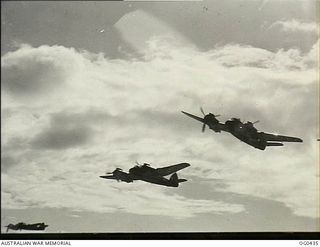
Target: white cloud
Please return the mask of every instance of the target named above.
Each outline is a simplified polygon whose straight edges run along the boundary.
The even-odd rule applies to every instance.
[[[138,214],[163,215],[179,218],[190,217],[198,213],[235,213],[244,210],[242,205],[209,200],[197,200],[180,196],[179,189],[161,187],[140,182],[128,184],[102,180],[98,176],[117,167],[128,169],[136,160],[150,162],[157,166],[188,161],[192,166],[180,172],[181,177],[194,176],[207,179],[220,178],[225,184],[224,192],[239,193],[276,200],[284,203],[298,215],[316,217],[318,188],[315,182],[317,156],[315,139],[317,134],[318,119],[316,87],[316,57],[312,55],[315,51],[305,54],[295,49],[272,52],[248,46],[231,45],[220,47],[204,53],[191,48],[171,46],[167,39],[153,37],[149,40],[143,60],[109,60],[102,55],[59,46],[23,47],[2,56],[2,71],[4,82],[2,113],[2,148],[5,155],[12,157],[16,163],[2,174],[2,207],[8,208],[29,207],[64,207],[101,212],[113,212],[117,210]],[[298,136],[304,139],[304,144],[287,144],[283,147],[269,149],[262,152],[244,144],[226,133],[216,134],[209,131],[201,134],[201,125],[181,114],[180,109],[197,114],[201,105],[205,110],[222,114],[221,121],[234,116],[249,120],[260,120],[258,128],[267,132],[278,132],[282,134]],[[69,143],[66,148],[52,148],[52,143],[63,146],[56,138],[65,133],[63,126],[77,130],[90,130],[79,146],[77,141]],[[40,138],[43,145],[41,149],[33,144]],[[35,72],[41,74],[41,78],[37,75],[31,76]],[[25,90],[20,90],[22,80]],[[60,77],[52,77],[53,72]]]
[[[143,215],[160,215],[173,217],[179,219],[191,217],[198,213],[236,213],[244,210],[241,205],[227,203],[223,202],[206,200],[197,200],[186,198],[175,193],[171,195],[167,194],[165,189],[155,186],[147,186],[142,182],[136,182],[133,184],[119,184],[115,181],[106,181],[99,179],[97,175],[92,172],[85,173],[73,171],[78,175],[66,177],[62,175],[64,179],[52,181],[48,175],[49,181],[44,178],[37,181],[37,183],[25,184],[35,179],[37,172],[33,174],[28,174],[29,177],[19,181],[19,177],[14,178],[5,174],[2,175],[3,187],[11,192],[2,191],[3,207],[7,208],[50,207],[53,208],[68,208],[80,211],[87,211],[103,213],[109,213],[118,211]],[[50,171],[56,173],[59,171],[49,168]],[[73,168],[77,169],[76,164]],[[25,189],[21,189],[23,185]]]
[[[280,28],[282,31],[287,32],[300,32],[319,33],[319,28],[316,22],[301,22],[300,20],[292,19],[290,20],[282,20],[274,22],[269,28]]]
[[[46,46],[42,46],[36,49],[31,47],[28,45],[22,45],[19,50],[19,52],[9,52],[1,58],[2,69],[7,72],[1,76],[1,79],[3,88],[9,91],[14,95],[24,96],[28,95],[32,97],[36,93],[38,98],[43,93],[45,97],[47,90],[54,90],[62,86],[65,81],[67,81],[69,76],[72,76],[75,68],[79,69],[81,66],[82,56],[78,57],[78,55],[74,49],[66,49],[63,47],[55,46],[48,50]]]

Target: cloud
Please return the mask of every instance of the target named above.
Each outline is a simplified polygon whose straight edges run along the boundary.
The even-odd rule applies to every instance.
[[[313,64],[310,66],[305,60],[310,58],[307,56],[303,55],[299,49],[292,48],[287,50],[280,49],[276,52],[271,52],[267,50],[259,48],[255,48],[250,46],[242,46],[235,44],[231,45],[227,45],[222,47],[218,47],[211,52],[208,53],[209,55],[214,61],[219,63],[224,66],[231,67],[236,67],[243,66],[257,68],[273,69],[278,71],[285,70],[306,70],[310,68],[314,68]],[[310,57],[311,60],[315,61],[316,57]],[[312,49],[309,53],[313,53]]]
[[[301,22],[300,20],[292,19],[290,20],[282,20],[274,22],[269,28],[278,28],[284,32],[290,33],[293,32],[300,32],[313,33],[318,34],[319,32],[318,26],[316,22]]]
[[[1,155],[1,169],[4,173],[5,172],[13,165],[18,163],[17,162],[14,157],[6,155]]]
[[[22,192],[20,187],[23,183],[15,181],[7,175],[2,175],[2,181],[5,181],[5,186],[12,186],[9,193],[6,191],[2,192],[4,201],[4,208],[11,208],[43,207],[60,208],[70,208],[79,211],[90,211],[102,213],[109,213],[118,211],[131,213],[141,215],[159,215],[168,216],[179,219],[191,217],[198,213],[237,213],[244,210],[241,205],[226,203],[217,201],[203,200],[195,200],[183,197],[176,194],[168,195],[164,193],[162,188],[158,186],[145,186],[145,183],[139,182],[129,185],[125,184],[121,184],[114,188],[105,184],[105,181],[97,179],[94,181],[87,175],[80,172],[77,181],[73,179],[53,181],[44,186],[28,186]],[[88,179],[84,185],[83,179]],[[52,194],[52,189],[56,190]]]
[[[89,139],[90,134],[90,130],[82,127],[74,127],[76,128],[68,129],[64,129],[60,128],[56,129],[52,129],[46,130],[35,137],[31,144],[34,148],[45,149],[64,149],[68,148],[82,145],[86,143]]]
[[[316,217],[318,187],[316,187],[317,155],[315,140],[318,126],[316,66],[316,46],[308,53],[303,53],[296,49],[280,50],[273,52],[249,46],[233,44],[202,52],[190,47],[178,47],[166,38],[151,37],[147,43],[143,57],[139,59],[109,59],[104,56],[61,46],[42,46],[38,47],[24,46],[2,57],[2,70],[8,78],[19,78],[39,69],[43,78],[49,79],[34,84],[34,78],[26,75],[24,84],[8,81],[2,93],[5,98],[2,110],[2,133],[4,154],[17,162],[2,174],[2,208],[34,207],[62,207],[101,212],[123,211],[137,214],[154,215],[165,215],[176,218],[191,217],[199,213],[217,213],[228,214],[245,210],[242,205],[209,199],[198,200],[179,195],[179,189],[165,188],[140,182],[126,184],[100,180],[98,176],[117,167],[128,170],[135,161],[152,163],[156,167],[182,162],[191,162],[191,167],[179,172],[179,176],[189,179],[222,179],[221,191],[261,197],[282,202],[297,215]],[[224,121],[231,117],[240,117],[244,120],[260,120],[257,128],[266,132],[276,132],[303,138],[304,144],[287,144],[283,147],[268,149],[262,152],[242,143],[227,133],[216,134],[208,130],[202,135],[201,125],[179,112],[183,110],[200,115],[199,106],[204,106],[205,112],[221,113],[220,121]],[[50,57],[44,68],[42,65],[42,57]],[[60,78],[52,78],[53,70]],[[28,61],[28,67],[24,67],[24,61]]]
[[[18,51],[20,52],[9,52],[1,58],[2,73],[1,77],[2,87],[13,95],[22,96],[33,96],[35,95],[39,97],[42,93],[44,97],[48,92],[56,89],[62,86],[68,78],[68,75],[72,74],[73,66],[77,59],[77,55],[73,49],[65,49],[59,46],[51,47],[49,50],[47,46],[43,46],[36,49],[28,45],[22,45]]]
[[[93,135],[92,131],[89,127],[82,125],[82,123],[75,120],[69,122],[67,116],[59,115],[51,116],[51,121],[49,127],[43,130],[35,136],[31,143],[31,147],[39,149],[65,149],[73,147],[77,147],[86,144],[90,141],[91,136]]]

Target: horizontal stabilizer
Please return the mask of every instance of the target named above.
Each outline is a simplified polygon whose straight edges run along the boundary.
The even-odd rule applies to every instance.
[[[271,142],[267,142],[266,146],[282,146],[285,144],[281,143]]]
[[[112,175],[108,175],[110,176],[99,176],[100,178],[109,179],[116,179],[116,177]]]
[[[185,182],[188,180],[186,179],[178,179],[178,183]]]

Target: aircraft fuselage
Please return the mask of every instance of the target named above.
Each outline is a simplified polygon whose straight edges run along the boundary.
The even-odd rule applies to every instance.
[[[116,170],[111,173],[113,175],[105,175],[99,177],[106,179],[113,179],[119,181],[123,181],[129,183],[133,182],[135,180],[139,180],[155,184],[171,187],[178,187],[179,183],[186,182],[186,179],[179,179],[176,172],[191,165],[188,163],[181,163],[165,167],[155,168],[150,167],[150,165],[146,163],[143,165],[139,165],[130,168],[128,173],[123,172],[121,168],[116,168]],[[170,179],[164,177],[169,176],[171,174]]]
[[[178,187],[179,184],[178,181],[173,181],[175,180],[168,179],[158,174],[157,170],[153,168],[146,166],[139,167],[137,166],[132,168],[129,171],[130,176],[134,179],[132,180],[140,180],[151,183],[155,184],[162,185],[170,187]]]
[[[257,130],[252,126],[252,127],[247,126],[241,122],[233,121],[230,120],[225,122],[225,126],[228,128],[224,131],[226,131],[230,133],[238,139],[258,149],[263,150],[265,149],[267,145],[267,141],[259,137]]]
[[[239,118],[233,118],[225,122],[224,124],[219,122],[216,117],[220,115],[215,115],[211,113],[205,115],[203,110],[204,109],[200,108],[202,113],[204,114],[204,118],[199,117],[183,111],[181,112],[191,118],[195,119],[203,124],[202,131],[204,133],[206,124],[212,131],[219,132],[223,131],[228,132],[238,139],[245,143],[258,149],[263,150],[268,146],[281,146],[285,145],[281,142],[304,142],[301,138],[268,133],[260,132],[254,127],[254,123],[249,121],[245,123],[241,122]]]

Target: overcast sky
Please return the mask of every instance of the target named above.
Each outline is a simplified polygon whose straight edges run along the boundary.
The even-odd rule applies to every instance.
[[[319,29],[316,22],[316,1],[231,1],[172,2],[1,2],[1,178],[1,226],[22,221],[27,223],[44,222],[50,225],[45,232],[112,232],[189,231],[319,231],[319,147],[319,87],[316,68],[319,43]],[[200,115],[200,105],[208,113],[222,114],[219,119],[223,122],[232,117],[238,117],[245,121],[261,120],[256,126],[261,131],[301,137],[304,143],[287,143],[282,147],[271,147],[261,151],[243,143],[227,133],[201,132],[201,124],[181,114],[181,110]],[[127,171],[136,161],[151,163],[155,168],[187,161],[191,166],[179,172],[178,176],[189,180],[176,188],[163,187],[139,181],[130,184],[100,179],[100,175],[120,167]]]

